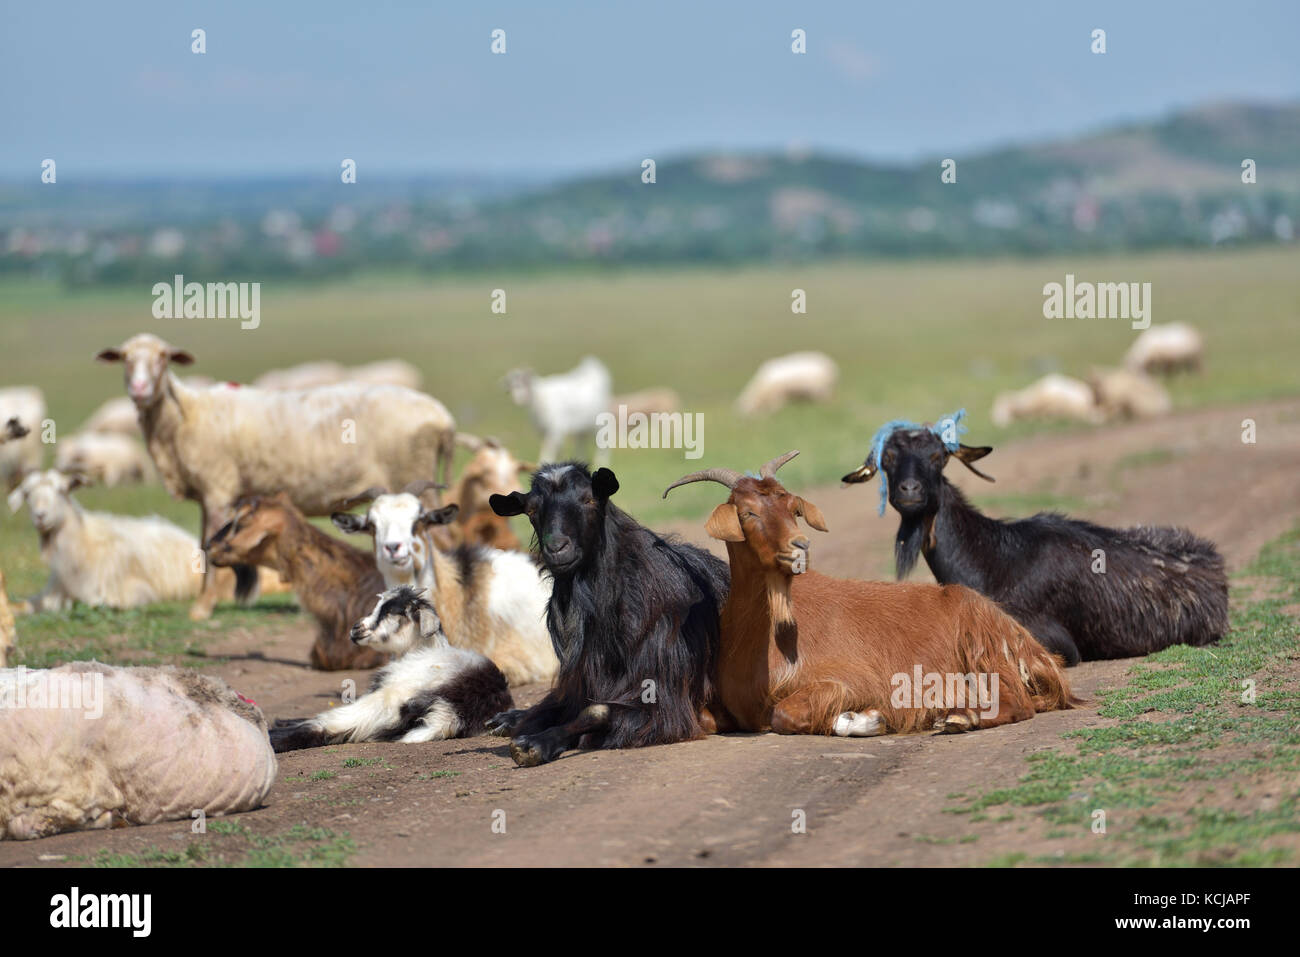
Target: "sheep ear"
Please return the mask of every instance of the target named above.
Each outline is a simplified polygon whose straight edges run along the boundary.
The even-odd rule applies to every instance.
[[[444,507],[425,511],[419,517],[416,523],[418,527],[425,527],[433,525],[445,525],[452,521],[459,511],[459,507],[456,503]]]
[[[843,484],[853,484],[864,483],[870,480],[876,475],[878,470],[874,460],[874,454],[870,454],[862,466],[842,477]]]
[[[109,348],[101,351],[95,356],[96,360],[103,362],[117,362],[123,360],[124,355],[118,348]]]
[[[340,530],[346,533],[356,533],[368,530],[368,523],[365,516],[346,512],[335,512],[331,514],[331,522]]]
[[[616,477],[612,470],[602,467],[592,476],[592,490],[599,498],[606,499],[610,498],[618,491],[620,486]]]
[[[951,456],[958,459],[972,472],[987,481],[994,482],[994,478],[974,467],[971,463],[984,457],[993,451],[992,447],[970,447],[963,445],[959,445],[958,449],[950,454]]]
[[[815,529],[826,533],[828,530],[824,517],[818,507],[802,498],[798,498],[801,514],[809,526]]]
[[[489,504],[495,514],[502,517],[509,517],[523,514],[526,508],[526,498],[522,492],[512,492],[507,495],[494,494],[489,497]]]
[[[744,536],[736,507],[730,503],[723,503],[715,508],[706,524],[706,532],[713,538],[725,541],[738,542],[744,541]]]
[[[185,366],[192,365],[195,361],[194,356],[186,350],[180,349],[173,349],[169,352],[168,357],[170,362]]]

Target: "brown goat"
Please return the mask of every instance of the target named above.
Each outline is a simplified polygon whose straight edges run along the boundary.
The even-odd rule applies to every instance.
[[[776,470],[798,452],[790,452],[764,465],[757,478],[723,468],[691,473],[668,488],[705,479],[722,483],[732,491],[729,499],[713,511],[705,530],[727,543],[731,574],[730,592],[721,614],[721,648],[716,686],[723,706],[742,730],[851,736],[918,731],[955,732],[1025,720],[1039,711],[1066,709],[1081,703],[1071,693],[1059,659],[1045,651],[1032,635],[989,600],[966,587],[839,580],[807,570],[809,544],[795,521],[801,516],[812,528],[827,531],[818,507],[788,492],[774,477]]]
[[[447,499],[448,503],[458,504],[460,510],[455,521],[453,537],[459,543],[485,545],[504,550],[518,550],[522,547],[508,520],[495,514],[490,507],[489,500],[492,494],[506,495],[522,489],[517,477],[521,474],[531,474],[536,468],[535,464],[518,461],[509,450],[493,437],[481,438],[462,432],[456,435],[456,443],[474,453]]]
[[[372,611],[376,597],[386,589],[372,554],[345,543],[310,524],[283,492],[273,496],[243,498],[235,503],[228,522],[215,532],[205,545],[210,562],[220,566],[247,564],[272,568],[294,588],[303,607],[316,618],[320,628],[310,654],[311,667],[328,671],[371,668],[387,663],[388,656],[354,644],[350,638],[351,626]]]

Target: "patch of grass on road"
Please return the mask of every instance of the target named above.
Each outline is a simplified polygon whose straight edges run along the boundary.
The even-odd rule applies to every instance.
[[[1280,865],[1300,861],[1300,796],[1293,785],[1300,773],[1300,676],[1296,610],[1300,597],[1300,528],[1269,545],[1242,576],[1270,580],[1267,596],[1235,606],[1229,636],[1211,648],[1174,647],[1150,656],[1131,670],[1126,686],[1101,693],[1100,714],[1123,723],[1064,734],[1073,749],[1038,752],[1028,758],[1031,768],[1016,786],[969,797],[950,810],[975,816],[992,807],[1029,809],[1054,832],[1091,845],[1031,860],[1012,854],[993,859],[990,864],[1059,863],[1085,859],[1101,863],[1145,866]],[[1105,815],[1105,834],[1092,831],[1100,811]]]
[[[211,866],[220,867],[338,867],[347,865],[357,848],[347,832],[337,833],[327,828],[298,824],[279,833],[259,834],[239,822],[213,821],[208,824],[208,835],[196,835],[182,849],[161,849],[156,847],[133,853],[112,852],[103,848],[87,862],[92,866],[104,868],[177,867]]]

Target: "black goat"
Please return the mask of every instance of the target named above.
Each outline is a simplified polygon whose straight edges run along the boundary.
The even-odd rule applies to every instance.
[[[902,428],[891,432],[880,447],[878,464],[874,447],[863,466],[843,477],[845,483],[867,482],[883,467],[890,502],[902,517],[895,544],[897,577],[907,577],[921,553],[940,584],[964,584],[996,600],[1044,645],[1071,665],[1080,661],[1144,655],[1174,644],[1204,645],[1220,639],[1227,627],[1228,591],[1224,563],[1214,544],[1184,529],[1165,527],[1107,528],[1054,513],[1043,513],[1015,522],[983,516],[942,473],[951,456],[985,479],[993,481],[971,464],[993,450],[945,442],[930,428]]]
[[[602,467],[592,475],[582,463],[548,464],[533,474],[530,491],[490,496],[489,503],[498,516],[527,514],[535,532],[534,548],[554,581],[546,619],[560,665],[553,689],[533,708],[503,712],[489,722],[492,733],[512,737],[511,753],[518,766],[530,766],[550,761],[569,748],[630,748],[688,740],[717,729],[708,705],[714,696],[713,677],[719,642],[719,615],[729,584],[727,563],[705,551],[646,529],[608,500],[619,488],[614,472]]]

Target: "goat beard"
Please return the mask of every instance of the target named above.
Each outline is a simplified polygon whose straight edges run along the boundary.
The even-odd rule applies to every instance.
[[[911,573],[922,551],[922,546],[930,536],[930,531],[934,519],[933,515],[913,518],[904,518],[900,524],[895,543],[896,578],[901,581]]]
[[[794,628],[796,623],[791,596],[791,576],[778,573],[767,575],[767,593],[770,617],[774,628],[777,633]]]

